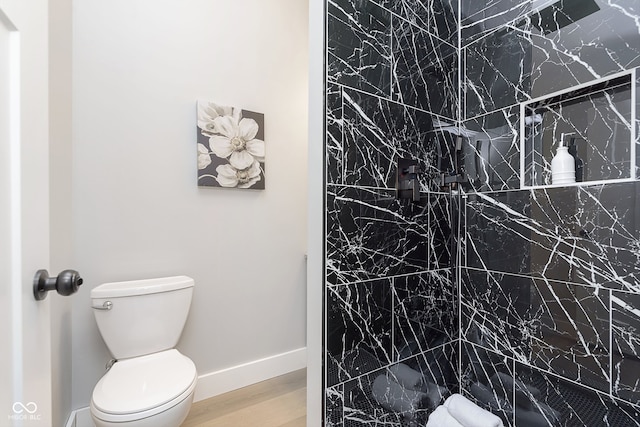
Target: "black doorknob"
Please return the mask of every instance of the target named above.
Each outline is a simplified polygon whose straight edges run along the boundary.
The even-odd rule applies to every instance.
[[[48,291],[56,290],[60,295],[67,296],[76,292],[83,281],[78,272],[74,270],[64,270],[56,277],[49,277],[48,270],[38,270],[34,278],[33,285],[34,298],[39,301],[45,299]]]

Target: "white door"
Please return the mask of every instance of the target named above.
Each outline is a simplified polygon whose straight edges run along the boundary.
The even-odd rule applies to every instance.
[[[36,270],[48,268],[49,259],[48,140],[48,93],[47,0],[0,0],[0,426],[51,426],[51,368],[49,299],[37,302],[33,296],[32,281]]]

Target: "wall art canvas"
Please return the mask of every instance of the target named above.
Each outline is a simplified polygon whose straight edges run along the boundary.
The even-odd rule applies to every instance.
[[[252,189],[265,189],[265,153],[264,130],[264,114],[245,110],[235,107],[222,105],[209,101],[197,101],[197,128],[198,186]]]

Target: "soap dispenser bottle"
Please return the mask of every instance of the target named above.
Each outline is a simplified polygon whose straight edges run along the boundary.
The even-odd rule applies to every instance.
[[[554,157],[551,162],[552,184],[555,185],[572,184],[576,182],[575,177],[575,159],[568,151],[568,146],[565,141],[565,137],[572,135],[574,133],[562,133],[560,144]]]

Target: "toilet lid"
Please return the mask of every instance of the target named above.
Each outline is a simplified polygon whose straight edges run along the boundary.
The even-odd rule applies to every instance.
[[[174,349],[158,353],[124,360],[116,362],[97,384],[92,395],[93,405],[102,412],[114,414],[125,414],[144,411],[160,406],[178,397],[192,385],[197,374],[195,366],[191,360]]]

